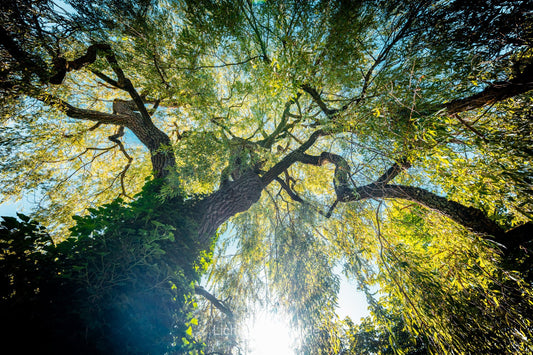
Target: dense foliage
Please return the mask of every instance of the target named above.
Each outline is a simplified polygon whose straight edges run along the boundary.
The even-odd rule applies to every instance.
[[[189,351],[198,346],[192,336],[192,326],[198,322],[192,317],[194,285],[205,268],[207,255],[198,248],[193,237],[195,228],[191,213],[194,202],[176,199],[166,204],[157,197],[160,182],[150,182],[129,206],[119,200],[90,211],[88,215],[76,218],[77,224],[72,228],[70,237],[55,245],[49,235],[34,221],[23,215],[16,218],[4,217],[0,226],[1,244],[0,268],[2,276],[2,318],[11,325],[2,335],[7,339],[18,339],[21,333],[32,334],[32,341],[17,344],[18,351],[64,354],[105,354],[126,353],[133,354],[164,353],[168,351]],[[174,213],[161,214],[162,207],[171,208]]]
[[[530,353],[532,334],[533,141],[533,6],[529,0],[372,1],[228,0],[65,0],[6,0],[0,13],[0,94],[1,98],[0,175],[4,197],[36,196],[31,218],[5,218],[2,227],[3,308],[9,313],[15,335],[28,325],[45,324],[42,340],[54,345],[59,336],[65,343],[120,352],[161,353],[196,348],[191,330],[196,322],[207,352],[244,352],[239,331],[226,340],[210,338],[214,326],[229,325],[236,330],[259,307],[287,312],[297,333],[297,353],[316,354],[417,352],[442,353]],[[336,312],[341,274],[366,294],[373,315],[358,325],[338,319]],[[201,300],[194,317],[190,313],[193,289]]]

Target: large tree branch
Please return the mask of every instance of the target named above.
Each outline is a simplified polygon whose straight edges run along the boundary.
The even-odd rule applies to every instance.
[[[302,90],[309,94],[322,111],[327,117],[331,117],[336,114],[339,110],[337,109],[330,109],[325,103],[316,89],[307,84],[305,84],[301,86]]]
[[[118,80],[117,81],[118,86],[128,92],[131,97],[136,105],[138,110],[141,115],[143,123],[147,124],[151,124],[152,122],[150,115],[147,110],[143,100],[137,92],[132,83],[125,75],[123,71],[119,65],[117,60],[114,54],[109,50],[106,55],[106,59],[117,76]]]
[[[311,135],[307,141],[302,144],[299,148],[286,155],[281,161],[276,164],[265,173],[261,178],[263,186],[267,186],[269,184],[278,176],[290,167],[294,162],[298,161],[307,150],[315,143],[318,138],[327,134],[324,130],[318,130],[311,134]]]
[[[202,296],[210,302],[215,307],[220,311],[226,315],[231,322],[235,321],[234,320],[234,316],[233,311],[222,302],[213,295],[206,290],[201,286],[197,285],[195,285],[194,289],[196,294]]]
[[[79,70],[85,66],[91,64],[96,60],[99,53],[106,53],[107,56],[111,52],[111,48],[109,44],[103,43],[98,43],[92,45],[88,47],[85,53],[81,56],[71,61],[66,60],[65,58],[59,57],[55,58],[54,61],[53,72],[54,74],[51,78],[50,76],[49,83],[57,85],[62,83],[66,75],[66,73],[75,70]]]
[[[99,111],[78,108],[48,93],[36,93],[34,97],[66,114],[70,118],[93,121],[102,124],[111,124],[119,126],[124,126],[130,129],[149,150],[151,154],[152,167],[156,177],[165,177],[168,173],[168,168],[175,165],[175,160],[171,145],[170,138],[153,124],[151,120],[147,122],[143,122],[138,113],[136,113],[123,107],[112,114]]]
[[[459,203],[418,187],[408,186],[373,183],[361,187],[357,187],[354,192],[346,202],[351,201],[357,201],[367,199],[388,198],[409,200],[441,213],[449,218],[478,234],[492,236],[498,239],[504,234],[504,230],[491,220],[487,216],[483,211],[473,207],[468,207]]]
[[[136,105],[138,110],[141,114],[142,119],[146,122],[152,121],[142,99],[135,89],[130,80],[126,77],[124,72],[118,63],[117,59],[110,45],[105,43],[97,43],[88,47],[85,54],[71,61],[65,59],[60,57],[54,59],[54,69],[55,75],[50,78],[50,83],[55,84],[61,84],[63,81],[67,72],[80,69],[87,65],[91,64],[95,62],[99,54],[103,54],[117,77],[116,81],[99,72],[93,71],[98,77],[116,87],[123,89],[129,93]]]
[[[524,93],[533,89],[533,63],[527,65],[516,78],[502,82],[498,82],[491,84],[480,93],[464,98],[454,100],[444,105],[445,111],[446,114],[450,115],[487,106]]]
[[[86,119],[109,124],[113,124],[128,127],[150,151],[153,171],[156,177],[165,177],[168,173],[168,168],[175,165],[175,158],[171,146],[170,138],[155,126],[146,108],[143,100],[138,93],[119,65],[110,45],[103,43],[90,45],[85,54],[74,60],[68,61],[61,57],[54,59],[54,70],[55,74],[49,81],[54,84],[61,84],[67,72],[80,69],[87,65],[94,63],[98,55],[104,55],[116,76],[117,81],[99,72],[93,71],[99,78],[116,87],[125,90],[131,96],[134,106],[120,100],[115,100],[113,107],[114,111],[112,115],[90,110],[78,109],[61,100],[55,98],[49,95],[45,95],[45,102],[53,104],[70,117],[80,119]]]
[[[320,165],[326,162],[335,164],[335,179],[334,183],[337,200],[341,202],[350,202],[376,198],[392,198],[410,200],[416,202],[433,210],[438,211],[460,224],[479,234],[490,235],[497,237],[503,236],[503,229],[487,217],[485,213],[478,209],[471,207],[467,207],[459,203],[437,195],[431,192],[418,187],[395,185],[387,184],[398,175],[402,170],[406,169],[411,165],[405,160],[398,161],[373,183],[363,186],[355,188],[351,187],[348,180],[350,173],[350,167],[343,157],[330,153],[321,153],[320,157],[313,157],[309,156],[298,161],[308,164]]]
[[[306,164],[321,165],[326,162],[335,164],[335,190],[338,202],[351,202],[369,199],[391,198],[409,200],[441,213],[451,219],[476,233],[495,237],[500,242],[504,244],[503,236],[505,231],[486,216],[484,212],[475,208],[465,206],[459,203],[437,195],[424,189],[411,186],[393,185],[387,184],[402,171],[410,166],[406,161],[397,162],[373,183],[355,188],[350,187],[348,182],[349,172],[349,167],[345,159],[340,156],[327,152],[317,156],[304,155],[298,161]]]
[[[112,114],[91,110],[77,108],[58,98],[30,87],[27,93],[64,113],[69,117],[76,119],[90,120],[102,124],[111,124],[128,127],[150,151],[153,170],[156,177],[164,177],[168,172],[168,167],[175,166],[175,158],[173,152],[170,148],[171,144],[170,138],[154,125],[142,99],[135,89],[118,64],[117,60],[108,44],[100,43],[89,46],[84,54],[73,60],[69,61],[61,57],[54,58],[53,68],[49,69],[40,58],[32,56],[22,49],[18,45],[3,28],[0,28],[1,44],[19,64],[25,72],[36,73],[43,82],[47,81],[53,84],[62,84],[67,72],[80,69],[94,62],[99,54],[103,54],[117,76],[117,81],[102,74],[98,76],[105,81],[128,92],[132,98],[136,109],[122,110],[117,110]]]
[[[130,116],[122,114],[112,114],[99,111],[79,108],[72,105],[48,93],[39,93],[34,95],[35,98],[67,115],[68,117],[76,119],[93,121],[102,124],[111,124],[121,126],[127,126],[131,120]]]
[[[387,184],[392,180],[401,172],[410,168],[411,166],[410,162],[405,158],[403,158],[396,162],[381,176],[377,179],[376,184],[380,184],[382,185]]]
[[[502,238],[504,230],[486,216],[484,212],[475,208],[465,206],[459,203],[437,195],[424,189],[416,187],[388,184],[402,171],[411,165],[404,159],[396,163],[374,182],[364,186],[353,188],[350,184],[350,166],[342,156],[328,152],[324,152],[317,156],[305,154],[305,150],[318,138],[319,134],[311,138],[298,150],[291,153],[269,171],[269,175],[284,171],[294,163],[298,162],[311,165],[320,166],[327,162],[335,165],[334,182],[336,196],[338,202],[351,202],[369,199],[389,198],[409,200],[439,212],[476,233],[495,237],[500,243],[505,244]],[[268,181],[264,174],[263,179],[264,183]]]

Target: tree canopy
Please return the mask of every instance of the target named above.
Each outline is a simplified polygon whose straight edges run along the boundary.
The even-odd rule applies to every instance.
[[[15,199],[34,194],[38,201],[30,217],[4,218],[1,228],[2,309],[14,325],[10,334],[25,331],[37,332],[54,353],[238,353],[241,345],[238,333],[224,341],[209,338],[213,327],[238,324],[258,305],[285,310],[299,333],[298,354],[389,353],[525,353],[533,351],[531,254],[533,230],[533,95],[533,5],[527,0],[436,1],[164,0],[92,1],[6,0],[0,14],[0,94],[1,98],[0,169],[3,197]],[[336,317],[340,273],[357,283],[368,299],[373,315],[359,324]]]

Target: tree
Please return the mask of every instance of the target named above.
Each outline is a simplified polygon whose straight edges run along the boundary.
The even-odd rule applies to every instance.
[[[157,269],[141,269],[147,274],[175,268],[162,293],[189,295],[210,256],[219,232],[234,226],[238,254],[227,262],[216,252],[209,272],[213,290],[234,300],[216,308],[246,312],[246,300],[261,300],[262,289],[269,288],[276,303],[290,311],[306,340],[302,346],[309,352],[329,351],[316,335],[313,329],[333,329],[338,279],[333,268],[344,262],[346,275],[358,279],[362,288],[378,282],[385,296],[379,303],[388,308],[403,310],[403,322],[412,333],[423,332],[432,351],[448,351],[528,349],[531,278],[528,273],[531,236],[531,91],[533,87],[531,55],[531,5],[526,1],[479,1],[475,2],[401,1],[236,1],[67,1],[68,9],[49,1],[10,0],[3,5],[0,35],[2,114],[2,178],[6,197],[34,192],[43,197],[33,217],[47,225],[61,249],[60,260],[70,260],[65,245],[107,244],[105,240],[121,241],[122,228],[144,247],[157,252]],[[127,269],[137,260],[104,245],[100,256]],[[125,289],[115,289],[106,302],[113,311],[123,306]],[[92,267],[75,261],[69,265],[88,272]],[[71,215],[89,213],[73,226]],[[58,243],[72,225],[72,239]],[[156,182],[141,191],[147,175]],[[188,316],[161,327],[187,323]],[[87,300],[89,289],[86,285],[79,300]],[[88,324],[90,317],[81,314],[79,324]],[[140,330],[132,326],[124,334],[136,334]],[[497,320],[498,330],[485,332]],[[90,323],[96,334],[103,329]]]
[[[401,353],[413,355],[418,354],[428,354],[427,344],[420,338],[414,338],[410,333],[406,331],[402,319],[396,315],[391,314],[387,316],[393,320],[394,326],[390,328],[380,327],[378,322],[373,321],[370,317],[364,318],[360,324],[355,325],[350,320],[346,320],[347,330],[347,337],[350,341],[345,352],[346,353],[375,354],[392,354]]]

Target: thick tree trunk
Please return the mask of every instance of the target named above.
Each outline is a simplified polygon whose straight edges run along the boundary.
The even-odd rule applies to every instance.
[[[248,210],[254,203],[258,201],[264,186],[259,176],[250,169],[237,180],[222,185],[220,189],[204,199],[199,203],[198,214],[200,218],[198,233],[198,240],[201,245],[207,248],[211,247],[211,241],[219,226],[231,217],[240,212]]]
[[[170,138],[164,132],[159,129],[150,121],[146,122],[141,119],[140,115],[131,113],[130,120],[125,124],[149,150],[151,155],[152,169],[156,178],[161,178],[167,176],[171,167],[175,166],[175,157]]]

